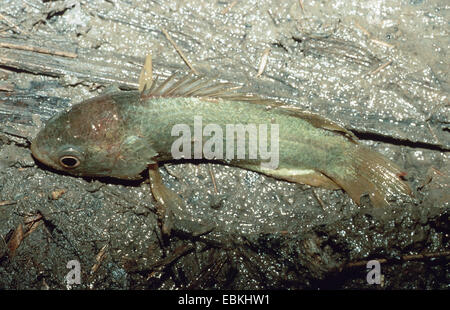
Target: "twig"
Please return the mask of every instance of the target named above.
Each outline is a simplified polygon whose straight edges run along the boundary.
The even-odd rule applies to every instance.
[[[5,27],[1,29],[0,28],[0,33],[6,32],[7,31],[15,27],[10,26],[7,26]]]
[[[255,77],[257,77],[261,76],[265,69],[267,65],[268,59],[268,57],[270,53],[270,48],[266,48],[264,51],[260,61],[259,68],[257,73]]]
[[[401,260],[404,261],[419,260],[429,258],[436,258],[441,257],[450,256],[450,251],[442,251],[444,252],[439,252],[429,253],[419,254],[405,255],[401,257]],[[366,261],[361,261],[348,263],[345,267],[349,268],[353,267],[357,267],[366,266],[368,262],[368,261],[364,260]],[[374,259],[381,263],[379,264],[388,262],[388,259],[383,258],[381,259]]]
[[[274,16],[273,15],[273,14],[269,8],[267,11],[268,14],[275,26],[278,26],[279,23],[278,22]]]
[[[163,32],[167,39],[173,46],[177,52],[186,64],[191,70],[194,74],[198,75],[198,73],[189,62],[187,58],[186,57],[173,40],[168,33],[164,28],[161,28],[162,32]]]
[[[174,249],[173,252],[164,258],[150,265],[150,270],[157,270],[157,271],[161,270],[168,265],[171,264],[178,259],[194,249],[194,246],[191,244],[183,244]]]
[[[370,71],[370,75],[374,75],[382,70],[391,64],[392,64],[392,62],[394,61],[390,60],[389,61],[383,64],[376,69],[371,72]]]
[[[78,55],[74,53],[63,51],[53,51],[46,49],[41,48],[32,46],[20,45],[9,43],[4,42],[0,42],[0,47],[12,49],[23,50],[35,52],[45,54],[67,57],[72,58],[76,58]]]
[[[7,82],[0,82],[0,91],[12,92],[14,89],[14,84]]]
[[[360,29],[366,36],[371,37],[371,34],[363,27],[357,22],[355,20],[355,23],[356,27]]]
[[[375,39],[371,39],[372,42],[377,44],[382,45],[389,48],[393,48],[394,46],[391,44]]]
[[[238,1],[236,0],[234,1],[229,5],[221,11],[221,15],[222,13],[223,15],[227,13],[228,13],[228,11],[232,9],[237,3]]]
[[[440,141],[434,132],[434,131],[431,126],[427,121],[426,123],[427,125],[429,130],[436,141],[436,142],[440,144],[441,143]]]
[[[0,201],[0,206],[2,206],[13,205],[17,203],[16,201],[6,200],[4,201]]]
[[[377,44],[382,45],[389,48],[393,48],[394,46],[388,43],[375,39],[372,38],[372,36],[368,30],[367,30],[363,27],[357,22],[355,20],[355,26],[361,30],[370,40],[372,42]]]
[[[29,227],[36,222],[37,222],[43,219],[43,217],[41,213],[36,213],[38,214],[27,214],[25,218],[24,219],[24,224],[26,224],[28,228]]]
[[[97,254],[95,259],[96,259],[97,262],[92,266],[91,270],[91,274],[97,273],[96,272],[100,266],[105,257],[105,253],[108,246],[108,244],[105,244],[100,250]]]
[[[304,5],[303,4],[303,0],[299,0],[299,4],[303,13],[305,13]]]
[[[9,254],[11,257],[15,256],[15,253],[17,249],[20,245],[23,240],[24,237],[23,226],[21,222],[16,228],[13,233],[7,244],[7,248],[9,249]]]
[[[314,196],[321,206],[323,210],[326,210],[325,206],[322,200],[317,194],[315,191],[316,190],[312,190]]]
[[[445,176],[445,174],[433,167],[430,168],[437,174],[441,176]]]
[[[134,68],[122,65],[115,66],[104,70],[110,61],[116,60],[121,64],[121,60],[115,56],[109,57],[99,56],[100,59],[96,58],[99,54],[93,53],[88,55],[82,59],[79,58],[57,57],[51,55],[4,48],[0,50],[0,66],[12,68],[38,74],[55,77],[61,77],[68,75],[76,77],[84,81],[88,81],[100,84],[116,84],[123,89],[138,89],[138,84],[135,78],[137,73]],[[22,46],[23,42],[11,42]]]
[[[6,21],[11,27],[16,29],[19,33],[23,33],[27,35],[29,35],[29,33],[27,31],[20,29],[17,25],[0,13],[0,18]]]
[[[218,193],[216,184],[215,177],[211,164],[208,163],[208,166],[212,181],[214,188],[214,190],[216,194]]]
[[[37,227],[43,223],[44,222],[40,220],[36,220],[38,221],[33,222],[28,225],[27,224],[27,229],[28,229],[26,233],[25,233],[23,238],[25,238],[27,237],[37,229]]]
[[[219,273],[228,261],[228,257],[224,257],[216,259],[213,262],[207,265],[203,268],[202,269],[195,278],[187,287],[188,290],[197,289],[201,286],[200,285],[212,279],[217,279],[217,277]]]

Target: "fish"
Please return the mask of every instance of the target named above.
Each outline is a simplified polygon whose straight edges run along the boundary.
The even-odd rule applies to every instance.
[[[131,180],[142,179],[145,171],[149,166],[174,159],[173,146],[181,137],[172,134],[173,128],[182,123],[195,132],[195,119],[201,119],[203,124],[215,124],[224,129],[229,124],[264,126],[277,125],[277,141],[267,142],[267,148],[278,148],[277,166],[264,165],[267,158],[249,158],[250,141],[244,141],[245,156],[238,158],[216,156],[213,160],[225,164],[257,172],[277,179],[335,190],[343,189],[356,204],[360,205],[362,195],[368,195],[373,207],[387,207],[391,199],[403,195],[411,195],[411,189],[403,178],[405,172],[387,158],[359,143],[354,134],[340,125],[320,115],[253,94],[237,91],[235,85],[190,75],[181,76],[174,74],[160,83],[155,82],[142,90],[109,92],[73,105],[71,109],[52,117],[32,141],[31,150],[35,159],[52,168],[75,176],[92,177],[109,177]],[[238,135],[222,135],[216,142],[238,142]],[[189,140],[191,153],[198,152],[198,138]],[[206,141],[202,141],[200,147],[205,146]]]

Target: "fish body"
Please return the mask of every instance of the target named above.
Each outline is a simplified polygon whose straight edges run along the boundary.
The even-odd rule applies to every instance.
[[[180,138],[172,133],[174,126],[185,124],[191,132],[195,132],[195,120],[201,119],[203,125],[214,124],[225,130],[230,123],[259,127],[277,124],[278,136],[276,142],[278,149],[277,167],[267,167],[261,158],[249,158],[251,140],[244,138],[245,158],[228,157],[223,148],[223,155],[216,159],[224,163],[259,172],[279,179],[333,189],[343,188],[356,203],[360,203],[360,196],[367,193],[376,207],[388,205],[387,197],[392,194],[410,194],[409,186],[400,179],[403,172],[391,162],[380,155],[358,144],[352,133],[325,118],[253,96],[233,93],[223,84],[212,84],[195,78],[185,77],[177,82],[171,77],[157,87],[142,91],[122,91],[101,95],[73,106],[71,110],[58,115],[51,119],[33,141],[31,149],[35,158],[47,165],[77,176],[113,177],[123,179],[139,179],[148,165],[173,159],[173,145]],[[238,142],[238,135],[228,136],[224,133],[218,137],[224,146],[232,138],[235,146]],[[275,148],[269,132],[267,148]],[[197,142],[193,138],[191,152],[195,152]],[[208,138],[199,143],[204,146]]]

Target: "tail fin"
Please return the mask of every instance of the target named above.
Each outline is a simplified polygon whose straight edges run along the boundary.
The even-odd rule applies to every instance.
[[[379,154],[360,145],[355,145],[348,154],[352,167],[349,174],[341,175],[331,175],[324,173],[348,193],[351,198],[359,205],[360,203],[360,197],[364,194],[369,194],[372,204],[376,207],[384,207],[389,205],[388,198],[397,195],[411,195],[411,188],[400,178],[406,174],[393,163]]]

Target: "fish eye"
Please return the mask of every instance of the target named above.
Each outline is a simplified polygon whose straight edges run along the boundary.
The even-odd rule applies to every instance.
[[[83,160],[84,158],[81,152],[76,149],[73,147],[64,147],[59,153],[59,163],[63,168],[68,169],[73,169],[79,166]]]
[[[78,167],[80,165],[80,161],[76,156],[70,155],[64,155],[66,156],[62,156],[59,160],[60,163],[64,168],[71,169]]]

